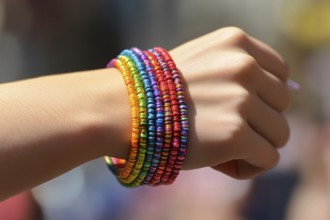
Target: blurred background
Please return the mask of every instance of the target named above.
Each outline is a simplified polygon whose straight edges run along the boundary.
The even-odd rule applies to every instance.
[[[101,159],[92,161],[40,186],[0,203],[0,220],[7,220],[187,220],[203,219],[208,220],[311,220],[330,220],[330,214],[330,41],[330,0],[242,0],[238,1],[224,0],[138,0],[92,0],[88,1],[68,0],[0,0],[0,81],[4,82],[43,75],[99,68],[103,68],[109,59],[115,56],[124,48],[135,46],[145,49],[157,45],[170,49],[186,41],[225,26],[238,26],[250,34],[269,44],[283,55],[290,64],[293,78],[301,84],[302,90],[292,92],[294,100],[291,110],[287,112],[292,134],[287,147],[281,150],[282,158],[278,167],[253,180],[238,181],[209,169],[202,169],[190,172],[182,172],[175,184],[169,187],[126,189],[119,185]]]

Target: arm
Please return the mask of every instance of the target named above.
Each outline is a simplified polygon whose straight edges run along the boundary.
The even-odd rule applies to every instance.
[[[129,104],[126,89],[120,74],[116,69],[104,69],[92,71],[49,76],[10,83],[0,85],[0,138],[1,142],[0,149],[0,200],[23,190],[30,188],[57,176],[85,162],[107,154],[119,157],[125,158],[129,148],[129,129],[130,123]]]
[[[186,81],[187,97],[190,114],[191,129],[187,156],[184,165],[184,169],[194,169],[208,166],[239,179],[249,178],[275,166],[279,159],[277,148],[285,144],[289,135],[288,123],[282,113],[290,104],[290,97],[286,82],[289,74],[287,66],[282,57],[266,45],[235,28],[224,28],[179,46],[170,52],[176,62]],[[129,150],[130,134],[130,111],[127,92],[120,74],[115,68],[76,73],[50,76],[0,85],[0,144],[0,200],[21,191],[30,188],[61,174],[87,161],[107,154],[114,157],[126,158]]]

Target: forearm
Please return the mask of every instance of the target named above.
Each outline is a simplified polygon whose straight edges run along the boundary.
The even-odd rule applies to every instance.
[[[0,178],[0,200],[26,189],[30,188],[57,176],[83,163],[106,154],[113,156],[125,158],[128,153],[130,136],[129,131],[130,122],[128,97],[124,83],[119,72],[114,69],[105,69],[101,70],[89,71],[77,73],[48,76],[0,85]]]
[[[195,169],[208,166],[238,179],[250,178],[274,166],[280,160],[277,148],[285,144],[289,136],[289,128],[283,113],[290,104],[290,94],[286,83],[289,73],[286,63],[276,51],[237,28],[230,27],[216,31],[171,50],[171,55],[182,74],[186,85],[187,104],[189,108],[189,143],[187,156],[183,165],[183,169]],[[69,170],[89,160],[105,155],[123,158],[127,158],[130,145],[130,105],[126,87],[119,71],[114,68],[78,73],[52,76],[0,85],[0,200],[22,190],[30,188]]]

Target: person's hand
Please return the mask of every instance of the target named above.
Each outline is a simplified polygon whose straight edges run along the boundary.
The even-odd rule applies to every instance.
[[[288,108],[291,100],[288,88],[286,84],[289,74],[288,66],[281,56],[268,46],[235,27],[229,27],[221,29],[177,47],[170,52],[179,69],[185,78],[187,89],[188,107],[190,107],[190,136],[187,155],[184,165],[184,169],[192,169],[210,166],[235,178],[243,179],[252,177],[275,166],[279,160],[278,148],[286,144],[289,136],[289,127],[282,112]]]

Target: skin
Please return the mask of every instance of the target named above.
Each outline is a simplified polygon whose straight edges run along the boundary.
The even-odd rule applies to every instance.
[[[289,136],[289,128],[286,120],[282,113],[290,104],[290,96],[286,84],[289,74],[287,65],[283,58],[271,48],[235,27],[228,27],[216,31],[177,47],[170,52],[185,80],[188,105],[190,109],[190,133],[187,157],[184,164],[184,169],[188,170],[206,167],[211,167],[237,179],[251,178],[275,166],[279,159],[278,148],[285,144]],[[5,199],[15,194],[38,185],[90,160],[106,155],[126,159],[129,153],[130,133],[130,108],[126,88],[118,69],[101,69],[99,70],[54,75],[19,81],[0,85],[0,144],[0,200]]]

